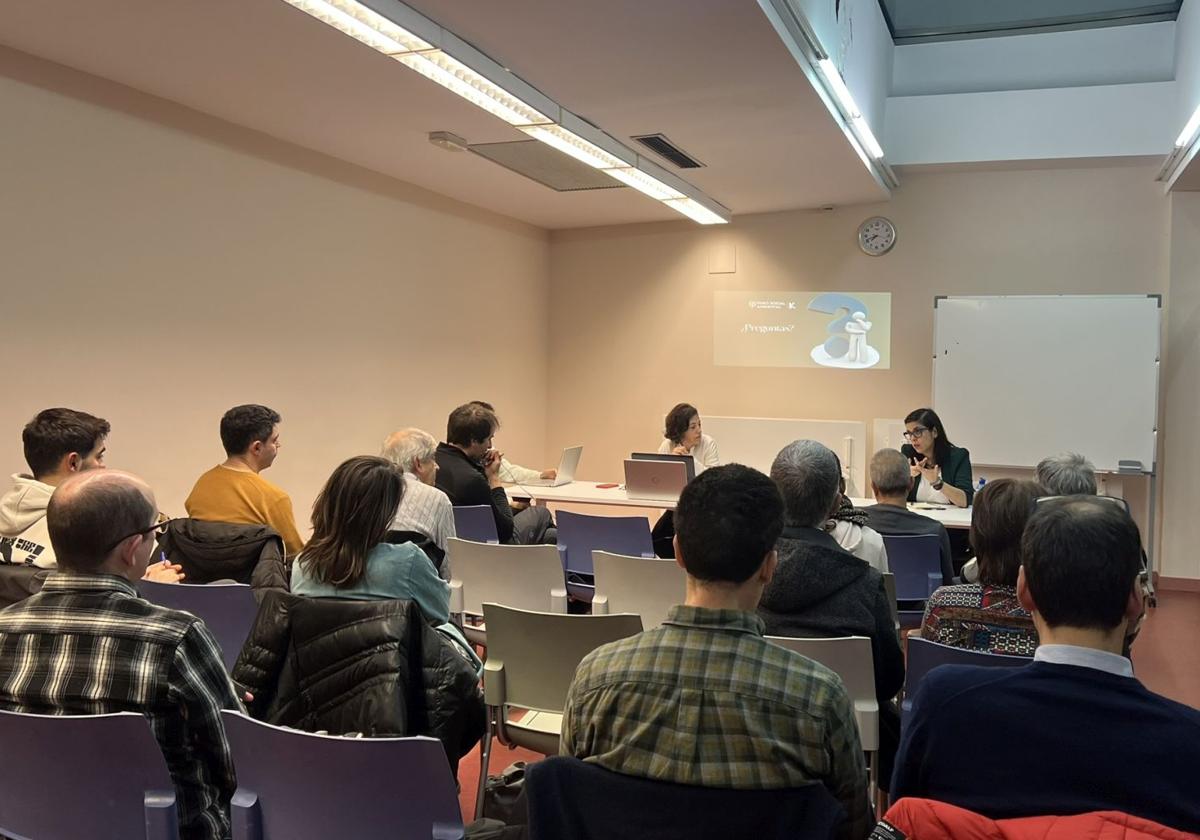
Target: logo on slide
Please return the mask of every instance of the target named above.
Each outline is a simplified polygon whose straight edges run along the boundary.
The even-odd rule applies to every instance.
[[[828,339],[811,349],[810,356],[815,363],[824,367],[857,369],[873,367],[880,362],[880,353],[868,344],[868,335],[872,327],[872,322],[868,320],[868,307],[860,300],[850,295],[838,293],[823,293],[813,298],[807,305],[808,310],[832,315],[842,313],[827,325]]]

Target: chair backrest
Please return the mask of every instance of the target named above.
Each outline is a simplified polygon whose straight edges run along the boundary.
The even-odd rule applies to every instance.
[[[888,599],[889,607],[893,621],[898,627],[899,618],[895,576],[891,571],[882,574],[886,595]]]
[[[877,703],[871,641],[868,637],[856,636],[825,638],[803,638],[767,636],[767,641],[794,651],[827,667],[841,677],[847,691],[853,701],[868,700],[872,703]]]
[[[145,599],[159,605],[192,613],[202,619],[220,646],[226,668],[231,671],[255,621],[258,608],[251,586],[243,584],[205,584],[167,583],[141,579],[137,584],[140,592]]]
[[[483,606],[488,638],[488,658],[485,664],[485,694],[489,705],[513,705],[524,708],[555,712],[563,711],[567,691],[582,658],[601,645],[639,633],[643,629],[640,617],[629,614],[597,615],[571,615],[520,610],[489,602]]]
[[[498,543],[499,539],[493,512],[491,506],[485,505],[473,505],[471,506],[453,506],[453,514],[456,534],[461,539],[487,543]]]
[[[0,834],[18,837],[41,838],[85,837],[112,840],[178,838],[178,829],[174,787],[161,750],[144,715],[131,712],[85,716],[34,715],[0,711],[0,742],[7,771],[0,800]]]
[[[929,671],[936,667],[949,664],[994,667],[1022,667],[1028,665],[1032,660],[1026,657],[990,653],[954,647],[918,637],[910,636],[907,641],[907,659],[904,692],[903,710],[907,711],[911,705],[911,698],[920,682]]]
[[[655,554],[648,520],[643,516],[596,516],[562,510],[557,512],[556,520],[559,546],[565,548],[565,564],[568,571],[576,573],[593,574],[592,551],[600,550],[635,557],[643,555],[651,557]]]
[[[454,780],[441,741],[427,737],[385,738],[351,738],[313,734],[259,722],[236,712],[221,712],[237,770],[238,788],[232,803],[233,837],[278,840],[312,837],[342,837],[360,840],[450,840],[463,837],[463,824]]]
[[[821,783],[796,788],[771,790],[706,788],[640,778],[617,773],[572,757],[552,756],[527,766],[526,786],[530,816],[529,840],[606,840],[613,837],[653,837],[662,840],[725,840],[729,838],[754,838],[758,840],[829,840],[846,814],[843,807]]]
[[[935,534],[914,535],[883,535],[889,566],[895,577],[896,595],[899,600],[926,600],[942,583],[940,537]]]
[[[54,570],[31,566],[0,563],[0,608],[16,603],[31,595],[40,591],[45,580]]]
[[[483,602],[489,601],[529,610],[561,612],[566,610],[563,568],[556,547],[551,545],[514,546],[483,543],[454,538],[448,540],[447,550],[450,564],[452,591],[461,591],[461,610],[456,603],[451,610],[479,615],[483,613]]]
[[[683,603],[686,595],[686,575],[673,559],[665,559],[630,556],[595,550],[593,557],[596,590],[592,613],[618,612],[639,614],[644,629],[651,629],[663,623],[671,607]]]

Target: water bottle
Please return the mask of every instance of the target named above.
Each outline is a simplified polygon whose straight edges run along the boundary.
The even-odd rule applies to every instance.
[[[986,483],[986,478],[980,477],[977,482],[975,488],[975,492],[977,493],[982,490]]]

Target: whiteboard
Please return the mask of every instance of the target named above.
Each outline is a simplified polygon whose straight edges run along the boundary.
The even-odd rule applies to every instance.
[[[1093,462],[1098,470],[1116,471],[1121,460],[1140,462],[1142,472],[1154,472],[1161,330],[1161,299],[1156,296],[1137,295],[952,297],[935,300],[933,403],[953,443],[969,448],[974,463],[996,466],[1033,467],[1046,456],[1065,451],[1079,452]]]
[[[781,418],[726,417],[705,415],[703,419],[703,429],[717,444],[722,463],[741,463],[769,474],[771,465],[779,451],[794,440],[811,439],[823,443],[839,456],[847,484],[847,496],[869,496],[865,483],[867,463],[871,455],[866,450],[866,424],[860,421],[836,421]]]

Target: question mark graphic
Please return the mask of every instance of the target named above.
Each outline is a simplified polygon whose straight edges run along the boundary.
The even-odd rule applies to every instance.
[[[868,309],[863,302],[852,296],[839,293],[823,293],[810,300],[807,310],[830,314],[834,314],[843,309],[845,314],[827,324],[827,330],[831,335],[824,343],[825,352],[832,358],[841,358],[849,351],[849,339],[843,334],[845,324],[851,320],[852,313],[860,311],[868,315]]]

